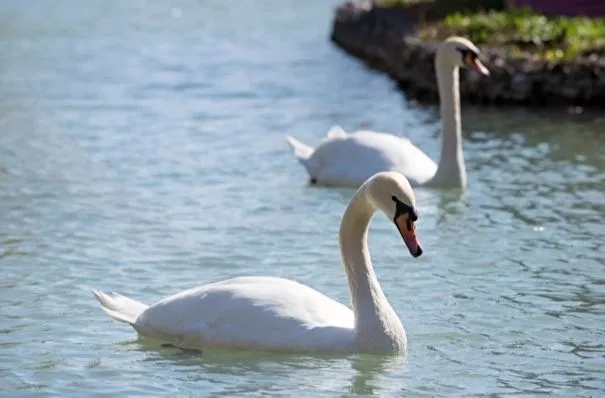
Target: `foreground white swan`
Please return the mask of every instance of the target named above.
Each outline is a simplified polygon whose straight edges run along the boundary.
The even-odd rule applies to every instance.
[[[380,209],[394,222],[411,254],[416,258],[423,253],[415,234],[415,222],[417,218],[414,195],[406,178],[397,172],[383,172],[372,177],[358,189],[349,204],[342,219],[340,230],[340,248],[348,282],[353,310],[309,287],[290,280],[274,277],[240,277],[209,284],[176,294],[149,307],[124,296],[93,291],[104,311],[117,320],[128,323],[140,334],[183,348],[197,348],[207,346],[254,349],[300,351],[363,352],[393,354],[405,354],[407,340],[404,327],[385,297],[374,272],[367,245],[368,225],[376,209]]]
[[[428,185],[440,187],[455,187],[464,188],[466,184],[466,172],[462,147],[460,106],[458,81],[459,67],[464,67],[475,70],[481,74],[488,76],[489,72],[479,59],[479,51],[475,45],[467,39],[459,37],[450,37],[439,45],[435,58],[435,63],[440,99],[440,110],[442,121],[442,147],[440,161],[438,165],[407,139],[385,133],[369,131],[360,131],[348,133],[338,126],[333,127],[319,147],[314,149],[289,136],[286,139],[300,162],[305,166],[312,183],[336,186],[357,187],[373,174],[382,171],[398,171],[406,176],[413,185]]]

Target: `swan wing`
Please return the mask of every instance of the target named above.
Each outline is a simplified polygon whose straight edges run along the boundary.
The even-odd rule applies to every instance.
[[[398,171],[405,175],[412,185],[419,185],[424,183],[434,176],[438,165],[406,138],[400,137],[385,133],[369,131],[358,131],[353,133],[344,133],[339,132],[331,133],[314,151],[307,160],[307,168],[312,176],[321,184],[343,186],[357,187],[374,174],[381,171]]]
[[[175,344],[182,347],[199,347],[207,345],[241,348],[303,350],[321,349],[343,351],[351,350],[354,334],[354,316],[350,309],[307,286],[287,279],[268,277],[239,277],[191,289],[167,298],[151,306],[140,315],[133,326],[140,334]]]
[[[332,138],[346,138],[348,134],[342,127],[338,125],[333,125],[327,133],[327,139]]]

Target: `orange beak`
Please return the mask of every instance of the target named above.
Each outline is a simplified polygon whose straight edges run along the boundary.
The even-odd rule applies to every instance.
[[[475,70],[482,75],[487,76],[491,73],[489,71],[478,58],[472,54],[472,53],[468,52],[464,58],[464,62],[467,67],[467,68]]]
[[[410,252],[413,257],[419,257],[423,252],[421,245],[419,241],[416,236],[415,229],[415,223],[410,219],[408,214],[404,213],[397,217],[394,221],[401,235],[404,242],[408,248]]]

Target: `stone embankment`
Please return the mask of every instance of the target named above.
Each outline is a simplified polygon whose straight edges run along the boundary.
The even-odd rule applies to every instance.
[[[460,90],[462,100],[476,104],[497,105],[515,104],[522,105],[552,105],[605,107],[605,54],[587,54],[570,61],[548,61],[529,53],[521,57],[512,57],[504,49],[480,47],[482,60],[491,72],[490,76],[484,77],[473,71],[462,70],[460,74]],[[434,58],[437,42],[424,42],[416,38],[413,17],[402,8],[384,8],[368,2],[346,2],[337,8],[331,38],[336,44],[349,53],[365,61],[370,66],[387,73],[395,80],[408,97],[427,102],[435,102],[438,98],[434,66]]]

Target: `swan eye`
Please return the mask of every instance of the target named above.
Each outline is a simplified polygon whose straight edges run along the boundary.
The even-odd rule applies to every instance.
[[[470,65],[474,63],[477,58],[479,57],[479,54],[472,50],[467,48],[456,48],[456,49],[461,55],[462,59],[462,63],[466,65]]]
[[[478,54],[474,51],[470,49],[466,48],[457,48],[456,47],[457,51],[459,51],[463,58],[465,58],[468,56],[470,56],[474,58],[478,57]]]
[[[407,214],[409,215],[409,219],[413,222],[417,221],[418,217],[418,215],[416,211],[413,207],[407,205],[401,201],[395,196],[393,194],[392,199],[396,204],[396,210],[395,219],[402,215],[403,214]]]

